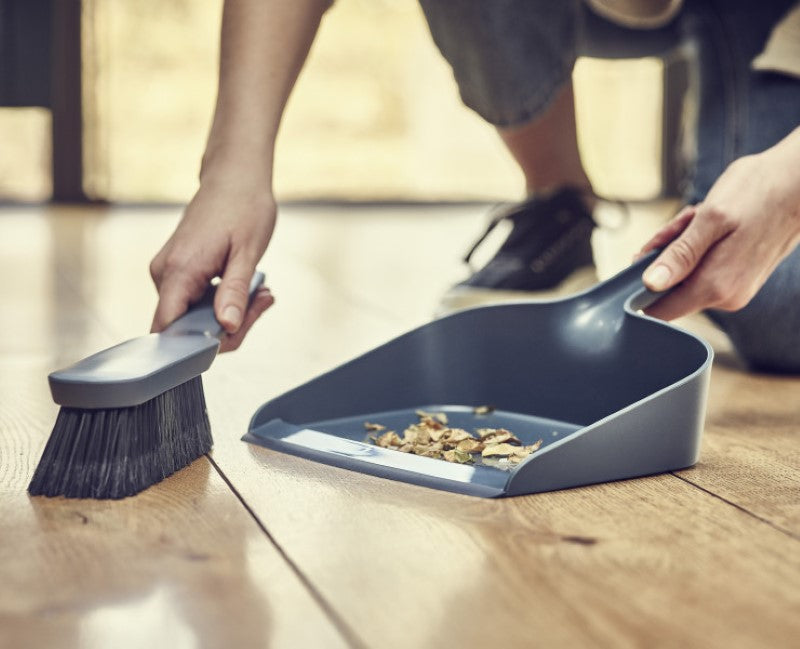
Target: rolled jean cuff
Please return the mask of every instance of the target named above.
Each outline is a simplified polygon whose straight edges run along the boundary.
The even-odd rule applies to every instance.
[[[576,3],[570,0],[555,2],[531,2],[527,0],[420,0],[434,41],[452,68],[463,103],[496,127],[511,127],[525,123],[543,112],[561,88],[570,81],[576,57],[577,32],[579,28]]]

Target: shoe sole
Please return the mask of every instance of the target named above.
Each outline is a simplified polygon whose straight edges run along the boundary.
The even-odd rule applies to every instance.
[[[521,291],[458,286],[451,288],[441,299],[434,315],[438,317],[463,309],[484,305],[533,299],[545,299],[571,295],[582,291],[594,285],[599,281],[595,267],[587,266],[575,270],[557,285],[549,289],[534,291]]]

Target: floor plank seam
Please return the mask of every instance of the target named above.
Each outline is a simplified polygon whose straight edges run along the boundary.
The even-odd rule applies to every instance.
[[[330,604],[300,569],[268,530],[255,512],[248,504],[240,493],[212,457],[206,454],[208,460],[245,509],[275,548],[312,597],[318,604],[347,643],[355,649],[368,649],[368,645],[363,642],[349,625]]]
[[[800,541],[800,535],[782,527],[769,520],[726,498],[672,471],[671,475],[688,484],[719,500],[760,521],[795,540]]]

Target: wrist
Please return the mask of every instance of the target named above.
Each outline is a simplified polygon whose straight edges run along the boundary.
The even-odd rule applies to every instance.
[[[199,177],[200,185],[221,184],[234,184],[238,186],[248,186],[265,190],[272,194],[272,156],[257,150],[251,146],[213,145],[209,143],[201,162]]]

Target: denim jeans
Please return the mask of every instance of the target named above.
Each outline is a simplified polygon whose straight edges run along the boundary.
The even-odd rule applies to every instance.
[[[615,26],[589,11],[580,0],[420,0],[435,42],[452,67],[463,102],[490,123],[500,127],[523,124],[537,117],[570,79],[575,60],[581,54],[611,58],[629,58],[658,55],[684,42],[692,45],[698,79],[696,152],[686,185],[685,202],[701,201],[722,172],[735,158],[762,151],[779,141],[800,124],[800,80],[786,75],[750,70],[750,61],[761,51],[772,28],[793,5],[796,0],[687,0],[678,17],[668,25],[658,30],[633,30]],[[776,270],[748,306],[736,312],[708,311],[708,315],[727,333],[740,356],[755,370],[800,372],[800,246]]]

